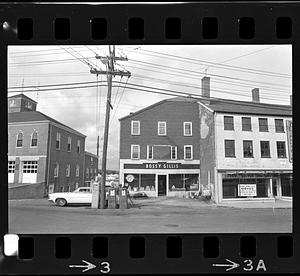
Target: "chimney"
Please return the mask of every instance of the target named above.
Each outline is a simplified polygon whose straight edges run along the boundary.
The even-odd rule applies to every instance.
[[[210,77],[206,77],[206,76],[201,79],[201,92],[202,96],[206,98],[210,98]]]
[[[290,95],[290,106],[292,106],[292,95]]]
[[[255,102],[260,102],[259,92],[259,88],[254,88],[252,91],[252,101]]]

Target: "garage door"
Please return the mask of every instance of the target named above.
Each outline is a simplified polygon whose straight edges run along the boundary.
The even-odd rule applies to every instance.
[[[23,161],[23,169],[22,174],[23,172],[22,178],[22,182],[25,183],[36,183],[37,175],[37,168],[38,166],[37,161]]]

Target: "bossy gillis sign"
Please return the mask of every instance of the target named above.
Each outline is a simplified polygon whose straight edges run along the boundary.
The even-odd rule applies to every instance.
[[[182,164],[180,163],[146,163],[142,164],[145,165],[145,169],[179,169]]]
[[[199,169],[200,165],[198,164],[190,164],[174,163],[160,162],[154,163],[154,162],[152,163],[133,164],[124,164],[124,169]]]

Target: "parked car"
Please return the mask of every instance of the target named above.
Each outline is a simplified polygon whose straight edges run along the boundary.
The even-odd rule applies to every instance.
[[[90,187],[80,187],[78,188],[72,192],[61,192],[49,194],[48,199],[57,205],[61,207],[65,206],[69,204],[86,204],[91,205],[92,201],[92,188]],[[106,185],[106,197],[108,193],[108,188],[110,188],[111,187]]]

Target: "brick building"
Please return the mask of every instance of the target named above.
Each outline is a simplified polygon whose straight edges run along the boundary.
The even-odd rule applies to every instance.
[[[178,97],[176,98],[164,100],[120,119],[120,184],[129,183],[129,191],[144,191],[150,196],[169,196],[184,195],[185,193],[198,191],[199,187],[199,126],[198,105],[196,100]]]
[[[292,105],[278,105],[261,103],[259,99],[259,90],[256,88],[252,90],[252,102],[209,99],[210,94],[209,87],[209,78],[202,80],[208,84],[203,86],[202,95],[206,96],[208,100],[199,100],[200,141],[200,176],[201,190],[208,190],[212,195],[214,201],[219,202],[229,200],[274,200],[274,197],[292,197],[293,166],[292,159]]]
[[[201,91],[202,97],[196,98],[186,98],[180,97],[164,100],[120,119],[120,184],[128,183],[131,191],[145,191],[150,196],[166,195],[170,196],[183,195],[192,191],[199,191],[204,195],[210,195],[215,202],[230,200],[274,200],[274,196],[292,198],[293,167],[292,154],[292,105],[278,105],[261,103],[259,97],[259,89],[255,88],[252,92],[252,102],[210,98],[210,77],[203,77]]]
[[[71,191],[79,186],[83,186],[84,180],[84,167],[85,135],[36,110],[36,102],[23,94],[19,94],[8,98],[8,179],[11,197],[18,196],[13,193],[27,193],[31,197],[39,197],[47,195],[47,193],[62,191]],[[27,195],[23,194],[24,198]]]
[[[84,160],[85,176],[84,185],[86,186],[90,186],[90,183],[92,179],[95,180],[95,178],[98,172],[98,159],[97,155],[91,153],[86,151],[84,155],[85,161]]]

